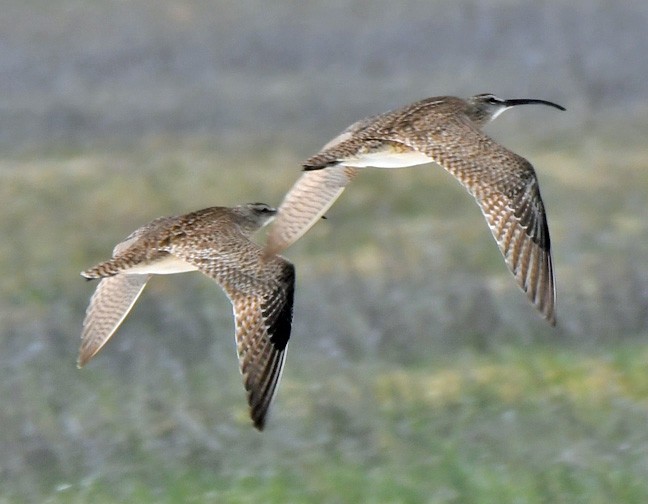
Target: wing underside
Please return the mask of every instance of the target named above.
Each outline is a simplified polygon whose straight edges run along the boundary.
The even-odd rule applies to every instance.
[[[357,174],[357,169],[343,166],[334,166],[321,170],[303,172],[301,176],[293,186],[284,199],[270,228],[267,241],[266,252],[270,255],[276,254],[287,248],[302,236],[318,221],[337,199],[345,188]]]
[[[77,363],[79,367],[83,366],[98,353],[116,331],[130,311],[146,285],[150,275],[129,275],[120,274],[101,279],[90,301],[83,324],[80,349]]]

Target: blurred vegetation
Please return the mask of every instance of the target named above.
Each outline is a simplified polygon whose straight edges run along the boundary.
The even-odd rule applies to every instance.
[[[554,142],[557,134],[578,128],[595,129],[641,141],[640,131],[617,131],[614,120],[644,124],[647,111],[645,94],[648,5],[644,0],[539,0],[532,2],[512,0],[329,0],[274,1],[271,5],[255,0],[222,1],[206,0],[103,0],[6,0],[0,20],[0,109],[3,115],[0,142],[4,152],[35,152],[47,146],[54,150],[117,143],[130,145],[149,135],[187,135],[205,138],[217,145],[240,145],[253,137],[256,146],[283,143],[293,152],[302,141],[304,158],[339,130],[357,119],[428,96],[447,94],[466,96],[488,91],[507,97],[529,96],[564,102],[570,113],[547,125],[545,114],[530,122],[518,115],[508,118],[512,136],[524,125],[523,135]]]
[[[0,253],[0,502],[219,502],[648,503],[648,275],[647,168],[644,43],[648,9],[643,1],[516,2],[512,1],[299,2],[279,2],[272,9],[253,0],[225,4],[207,1],[11,1],[0,16],[0,113],[0,199],[2,203]],[[113,246],[140,225],[158,216],[250,201],[278,204],[299,173],[299,162],[354,119],[428,95],[484,92],[552,99],[569,108],[563,115],[536,109],[508,113],[487,131],[535,164],[552,232],[558,291],[558,327],[552,330],[533,310],[510,277],[475,203],[449,175],[434,167],[364,171],[317,226],[286,253],[298,269],[295,322],[284,376],[265,432],[257,433],[250,425],[235,354],[231,308],[221,290],[199,274],[154,278],[118,334],[85,370],[75,368],[81,321],[95,284],[83,281],[78,272],[109,256]]]
[[[50,498],[48,502],[175,502],[191,499],[207,502],[354,502],[644,502],[648,496],[647,363],[648,273],[645,266],[647,225],[640,217],[648,180],[638,152],[600,158],[607,171],[580,164],[578,152],[527,150],[540,172],[554,238],[559,299],[559,327],[553,330],[538,317],[510,278],[475,204],[444,172],[426,167],[400,171],[365,171],[323,221],[287,254],[298,267],[298,292],[293,339],[281,388],[266,432],[258,434],[250,426],[234,350],[231,312],[225,296],[206,278],[192,274],[154,279],[120,332],[86,370],[74,368],[80,322],[94,284],[81,281],[78,271],[108,256],[113,245],[141,223],[158,216],[263,197],[274,205],[297,174],[298,159],[291,154],[227,155],[194,145],[169,148],[156,144],[140,150],[3,161],[1,196],[7,203],[1,231],[12,238],[0,247],[5,282],[1,285],[2,304],[0,449],[5,500]]]

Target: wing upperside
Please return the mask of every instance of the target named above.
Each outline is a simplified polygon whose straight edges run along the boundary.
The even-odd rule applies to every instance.
[[[281,375],[286,349],[291,334],[295,278],[294,265],[279,256],[265,257],[263,249],[249,240],[242,240],[238,247],[230,254],[211,257],[208,251],[200,255],[176,245],[173,253],[194,265],[202,272],[219,283],[233,304],[235,320],[235,335],[240,368],[247,393],[251,416],[256,428],[262,430]]]
[[[282,263],[273,282],[259,291],[258,295],[243,294],[232,291],[231,296],[235,311],[237,352],[239,357],[240,368],[247,393],[251,416],[256,428],[260,430],[264,428],[266,417],[275,395],[281,377],[292,326],[295,275],[293,265],[281,259]]]
[[[386,140],[399,142],[408,147],[423,153],[449,172],[473,195],[481,208],[509,268],[531,301],[551,324],[555,324],[555,286],[548,225],[536,175],[532,166],[527,160],[498,144],[465,117],[448,118],[436,129],[414,129],[407,135],[387,135]]]

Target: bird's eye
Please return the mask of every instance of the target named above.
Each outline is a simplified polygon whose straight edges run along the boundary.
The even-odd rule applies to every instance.
[[[272,209],[267,205],[263,203],[252,203],[248,205],[255,211],[259,213],[268,213],[272,211]]]
[[[497,104],[501,101],[494,96],[490,96],[488,99],[488,102],[492,104]]]

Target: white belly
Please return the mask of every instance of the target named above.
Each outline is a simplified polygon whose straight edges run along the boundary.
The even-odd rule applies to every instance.
[[[351,167],[363,168],[364,167],[391,168],[400,168],[429,163],[434,162],[431,158],[424,154],[416,151],[404,152],[391,152],[387,149],[383,151],[367,153],[348,159],[343,160],[340,164]]]
[[[197,271],[196,267],[180,259],[173,255],[169,254],[163,259],[150,263],[137,265],[123,272],[126,274],[173,274],[193,271]]]

